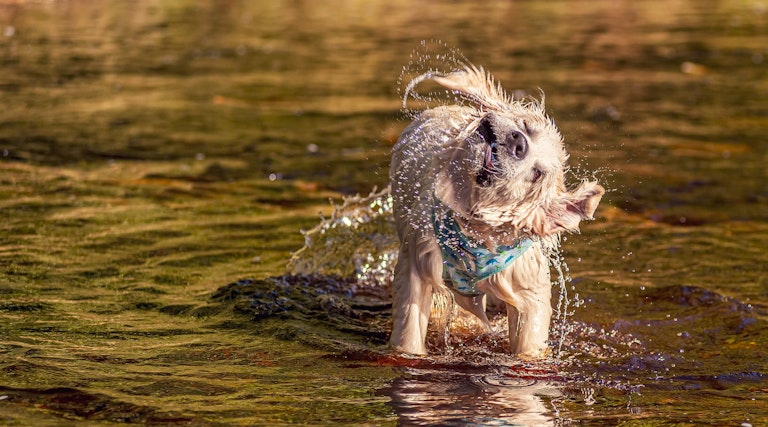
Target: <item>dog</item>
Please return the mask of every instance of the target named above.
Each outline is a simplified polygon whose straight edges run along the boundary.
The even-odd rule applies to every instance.
[[[425,343],[433,293],[447,286],[457,304],[478,317],[490,332],[490,324],[485,311],[487,294],[503,302],[508,315],[510,351],[522,358],[542,358],[548,354],[549,327],[552,315],[549,255],[558,247],[560,233],[578,231],[581,220],[591,219],[605,190],[596,182],[584,181],[570,191],[565,184],[567,154],[560,131],[545,111],[544,98],[512,98],[483,68],[467,63],[449,73],[429,72],[411,81],[408,90],[429,79],[456,95],[457,103],[424,110],[403,131],[393,149],[390,176],[395,221],[400,247],[393,280],[393,324],[389,343],[395,351],[424,356],[427,352]]]

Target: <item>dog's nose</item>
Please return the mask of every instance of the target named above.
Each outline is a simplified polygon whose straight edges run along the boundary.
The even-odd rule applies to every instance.
[[[527,154],[528,150],[528,143],[527,139],[524,134],[518,131],[512,131],[506,135],[506,145],[511,155],[516,159],[521,160],[525,158]]]

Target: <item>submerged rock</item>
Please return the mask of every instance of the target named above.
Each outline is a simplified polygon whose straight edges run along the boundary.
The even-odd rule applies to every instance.
[[[387,337],[387,324],[390,318],[391,305],[387,290],[380,288],[359,286],[356,279],[347,279],[334,276],[312,275],[285,275],[256,280],[252,279],[242,279],[219,288],[210,298],[216,302],[233,304],[233,310],[238,313],[248,315],[252,321],[278,320],[272,324],[275,333],[285,336],[285,327],[299,328],[315,336],[334,337],[345,334],[345,339],[349,339],[375,345],[385,344]],[[298,335],[301,331],[291,333]]]

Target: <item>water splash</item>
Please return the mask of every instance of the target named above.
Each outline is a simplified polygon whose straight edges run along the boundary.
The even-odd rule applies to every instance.
[[[418,85],[436,74],[445,74],[462,68],[469,63],[468,59],[457,49],[440,40],[423,40],[412,52],[409,57],[409,62],[404,66],[398,79],[398,92],[402,100],[402,110],[407,117],[413,118],[426,106],[433,104],[441,105],[458,104],[464,104],[465,100],[451,91],[441,87],[437,87],[427,92],[419,92],[415,90]],[[407,107],[409,98],[417,102],[414,108]]]
[[[310,230],[302,231],[306,245],[292,255],[288,265],[288,271],[293,274],[335,275],[356,278],[359,285],[376,286],[389,286],[393,277],[398,247],[392,211],[393,200],[388,187],[378,192],[374,189],[367,197],[357,196],[344,198],[342,205],[334,205],[334,212],[330,218],[322,218],[319,224]]]
[[[563,344],[567,335],[572,331],[572,327],[567,320],[574,312],[568,310],[571,303],[569,298],[567,285],[571,282],[570,271],[564,257],[560,251],[561,247],[559,244],[546,254],[549,260],[550,266],[554,269],[557,274],[552,282],[553,287],[557,287],[559,297],[554,312],[550,334],[554,339],[555,346],[553,350],[557,358],[561,353]]]

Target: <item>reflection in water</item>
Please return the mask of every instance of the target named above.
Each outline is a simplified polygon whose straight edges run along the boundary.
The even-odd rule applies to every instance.
[[[481,374],[430,370],[408,369],[403,376],[395,380],[391,387],[381,391],[392,398],[391,404],[398,414],[400,422],[405,425],[438,425],[461,426],[469,425],[512,426],[556,426],[556,416],[548,402],[562,395],[556,385],[541,380],[506,377],[500,374],[483,375]]]

